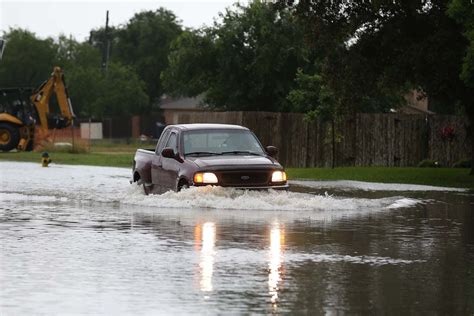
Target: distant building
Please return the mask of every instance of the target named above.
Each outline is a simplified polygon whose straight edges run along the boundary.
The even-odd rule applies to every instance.
[[[436,113],[429,111],[429,107],[428,96],[424,92],[417,90],[413,89],[404,96],[405,100],[408,101],[406,105],[396,110],[396,112],[404,114],[422,114],[431,115]]]
[[[173,98],[166,96],[162,96],[159,107],[163,111],[163,115],[165,120],[165,124],[178,124],[178,116],[182,114],[190,114],[205,111],[205,105],[203,102],[203,96],[199,96],[190,98],[186,97],[182,98]]]

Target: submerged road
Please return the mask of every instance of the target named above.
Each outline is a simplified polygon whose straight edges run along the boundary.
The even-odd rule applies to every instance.
[[[211,187],[190,189],[179,193],[169,192],[159,196],[145,196],[139,187],[129,184],[130,169],[53,165],[49,169],[30,163],[0,162],[0,314],[61,314],[65,313],[122,314],[285,313],[289,312],[334,313],[340,312],[363,313],[411,313],[428,312],[458,314],[474,314],[474,196],[468,192],[438,190],[425,188],[338,183],[294,182],[296,192],[247,192]]]

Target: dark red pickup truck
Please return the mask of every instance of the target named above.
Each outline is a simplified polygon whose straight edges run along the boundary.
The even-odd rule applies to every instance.
[[[159,140],[155,149],[137,149],[133,163],[133,182],[143,186],[146,193],[162,193],[169,190],[179,191],[185,187],[212,185],[245,189],[288,189],[287,177],[283,168],[273,157],[278,152],[274,146],[263,147],[255,135],[248,129],[242,126],[221,124],[183,124],[181,125],[171,125],[165,128]]]

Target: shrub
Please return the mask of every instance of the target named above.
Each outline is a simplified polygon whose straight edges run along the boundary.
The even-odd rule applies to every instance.
[[[456,168],[471,168],[471,160],[465,159],[461,160],[460,160],[453,164],[453,167]]]
[[[438,161],[434,160],[424,159],[426,160],[422,160],[418,165],[418,167],[423,168],[436,168],[441,167],[441,165]]]

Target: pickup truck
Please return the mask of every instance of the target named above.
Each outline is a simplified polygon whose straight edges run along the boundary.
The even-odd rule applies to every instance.
[[[183,124],[179,125],[170,125],[165,128],[154,149],[138,149],[134,158],[132,172],[132,181],[143,187],[146,194],[153,193],[161,193],[171,190],[176,191],[193,186],[200,186],[213,185],[243,189],[288,189],[287,177],[283,168],[274,157],[277,153],[277,148],[272,146],[264,148],[254,134],[247,128],[238,125],[216,124]]]

